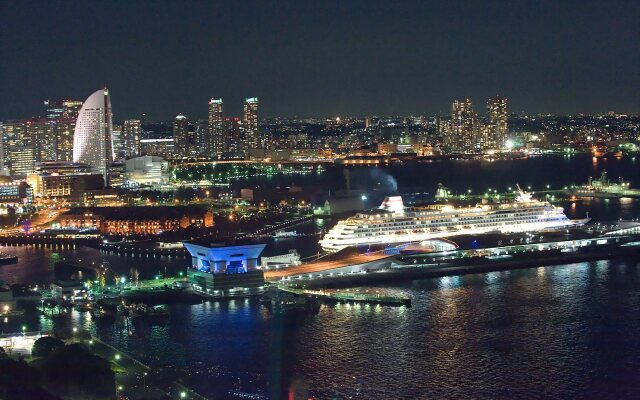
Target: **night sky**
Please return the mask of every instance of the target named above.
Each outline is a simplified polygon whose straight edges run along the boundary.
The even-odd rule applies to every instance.
[[[243,97],[259,96],[262,116],[402,115],[448,113],[452,99],[469,97],[483,114],[485,99],[498,93],[509,98],[511,111],[562,113],[618,111],[637,113],[640,108],[640,1],[592,1],[578,0],[485,2],[479,1],[313,1],[273,2],[91,1],[81,2],[0,0],[0,120],[23,118],[41,114],[43,98],[83,99],[106,84],[110,89],[116,121],[147,114],[149,120],[171,120],[179,111],[193,118],[205,118],[208,98],[223,97],[229,114],[240,114]]]

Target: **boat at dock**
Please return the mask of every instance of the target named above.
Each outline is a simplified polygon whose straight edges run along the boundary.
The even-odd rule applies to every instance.
[[[387,296],[376,293],[348,291],[335,291],[313,290],[298,289],[290,287],[280,287],[280,290],[293,294],[329,303],[358,303],[375,304],[391,306],[405,306],[410,307],[412,301],[410,297],[394,296]]]
[[[596,179],[589,178],[588,182],[586,184],[579,186],[572,190],[572,194],[577,197],[594,198],[609,198],[632,197],[640,196],[640,190],[634,189],[630,189],[629,182],[625,182],[620,177],[618,183],[612,182],[608,179],[606,171],[603,171],[600,177]]]
[[[458,207],[448,204],[434,204],[424,207],[405,207],[401,196],[388,196],[377,209],[360,212],[353,217],[338,222],[319,242],[323,250],[330,252],[336,252],[351,246],[364,246],[419,242],[459,235],[477,235],[498,232],[504,233],[535,232],[551,229],[558,229],[579,226],[588,222],[589,218],[572,220],[566,216],[562,207],[554,206],[547,202],[534,199],[530,193],[526,193],[518,187],[518,194],[513,201],[501,203],[490,203],[486,200],[474,206]]]
[[[136,319],[142,319],[163,320],[169,317],[169,313],[165,306],[150,306],[144,303],[140,303],[128,306],[131,318]]]
[[[289,314],[306,314],[310,313],[317,314],[320,308],[320,303],[317,299],[280,290],[271,290],[263,295],[261,301],[264,306],[273,312]]]
[[[0,265],[14,264],[17,263],[18,259],[17,255],[12,255],[4,252],[0,252]]]
[[[282,230],[278,230],[280,231],[276,231],[273,235],[274,239],[278,240],[279,239],[288,239],[293,238],[298,236],[298,232],[294,230],[292,231]]]
[[[100,320],[111,320],[115,319],[118,315],[118,307],[114,304],[109,303],[102,301],[97,301],[90,311],[92,318]]]

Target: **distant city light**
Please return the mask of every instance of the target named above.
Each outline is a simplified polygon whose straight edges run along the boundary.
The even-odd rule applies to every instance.
[[[508,139],[505,143],[505,145],[508,150],[512,150],[513,149],[515,145],[513,141],[514,140]]]

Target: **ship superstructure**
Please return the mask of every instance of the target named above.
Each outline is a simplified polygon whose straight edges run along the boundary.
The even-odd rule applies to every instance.
[[[319,242],[324,251],[334,252],[350,246],[415,242],[437,238],[466,234],[483,234],[493,232],[503,233],[536,231],[562,228],[584,224],[589,219],[571,220],[564,214],[563,208],[554,206],[549,203],[533,199],[531,195],[518,188],[518,194],[514,202],[497,204],[482,204],[466,207],[455,207],[451,205],[435,205],[419,208],[404,207],[401,195],[387,197],[378,209],[358,213],[353,217],[338,222]]]

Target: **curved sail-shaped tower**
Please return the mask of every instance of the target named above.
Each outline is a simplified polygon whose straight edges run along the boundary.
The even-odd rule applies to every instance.
[[[93,171],[102,174],[106,184],[108,184],[108,168],[114,159],[112,139],[112,117],[111,104],[108,89],[104,88],[97,91],[90,95],[83,104],[78,116],[74,132],[73,147],[73,161],[89,164]]]

